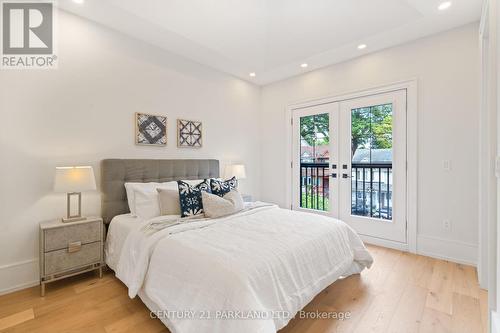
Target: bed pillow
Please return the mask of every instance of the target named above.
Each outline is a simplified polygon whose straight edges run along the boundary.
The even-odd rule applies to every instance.
[[[205,217],[212,218],[216,218],[228,215],[233,214],[240,211],[244,208],[243,200],[241,194],[235,190],[231,190],[222,197],[212,194],[204,192],[202,194],[202,198],[203,206]]]
[[[155,217],[160,216],[160,209],[158,201],[158,193],[155,187],[151,189],[138,189],[134,190],[134,194],[135,200],[134,202],[135,206],[135,215],[143,219],[148,220]]]
[[[164,216],[165,215],[181,215],[180,203],[179,190],[177,189],[169,189],[157,188],[158,195],[158,199],[160,211],[160,215]]]
[[[135,183],[131,182],[129,183],[125,183],[126,194],[127,196],[127,200],[130,212],[132,215],[136,216],[135,203],[135,195],[134,191],[137,189],[143,189],[154,188],[160,184],[160,183],[153,182],[147,183]]]
[[[237,189],[237,182],[236,177],[232,177],[232,178],[225,181],[224,181],[217,179],[211,179],[210,181],[211,193],[212,193],[221,197],[233,190]]]
[[[158,194],[155,188],[161,188],[177,190],[177,182],[171,181],[172,182],[156,183],[158,182],[140,183],[125,183],[126,192],[127,196],[127,200],[131,214],[134,216],[139,216],[143,217],[144,213],[143,211],[140,213],[137,212],[136,191],[142,191],[141,202],[139,205],[143,208],[146,192],[151,200],[153,205],[157,205],[159,210],[158,198]],[[149,216],[151,214],[145,214]]]
[[[178,187],[180,206],[181,213],[181,217],[195,216],[203,214],[202,192],[210,192],[210,186],[209,181],[205,180],[200,183],[196,185],[191,185],[186,182],[182,181],[178,181]]]

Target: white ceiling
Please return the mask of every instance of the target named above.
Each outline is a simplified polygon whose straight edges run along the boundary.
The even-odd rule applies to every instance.
[[[77,4],[70,0],[58,0],[59,7],[198,62],[257,84],[266,84],[315,69],[350,59],[355,57],[479,20],[482,0],[453,0],[450,8],[445,11],[437,10],[440,0],[141,0],[87,0],[82,4]],[[369,45],[366,49],[359,51],[356,46],[362,43]],[[301,62],[310,64],[306,69],[300,67]],[[249,77],[250,71],[258,74],[253,78]]]

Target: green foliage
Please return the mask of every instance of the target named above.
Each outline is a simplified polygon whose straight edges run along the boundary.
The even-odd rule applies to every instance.
[[[392,148],[392,104],[386,104],[371,107],[363,108],[353,110],[351,115],[352,137],[351,147],[353,156],[358,148],[363,147],[375,149],[388,149]]]
[[[329,114],[320,114],[318,115],[308,116],[300,118],[300,134],[302,139],[306,141],[309,146],[314,146],[325,145],[329,144]],[[320,137],[318,140],[318,133],[322,135]]]
[[[301,207],[304,208],[320,210],[324,211],[328,211],[329,209],[329,199],[325,194],[324,201],[323,203],[323,197],[324,196],[315,194],[311,195],[308,195],[306,200],[306,198],[305,193],[302,193],[301,203]],[[307,190],[311,192],[311,187],[307,185]],[[318,203],[318,205],[315,204]]]
[[[386,104],[369,107],[356,109],[352,110],[351,117],[351,124],[352,136],[351,147],[353,156],[358,148],[362,147],[374,149],[388,149],[392,148],[392,104]],[[305,141],[311,147],[329,144],[329,114],[325,113],[300,118],[300,131],[301,139]]]

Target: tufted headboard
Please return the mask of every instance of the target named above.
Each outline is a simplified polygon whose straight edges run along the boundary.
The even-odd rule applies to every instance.
[[[105,223],[109,223],[114,216],[130,212],[128,206],[126,193],[124,184],[127,182],[163,182],[187,179],[195,179],[214,178],[219,177],[219,161],[212,159],[186,159],[182,160],[138,159],[106,159],[101,161],[101,187],[102,217]]]

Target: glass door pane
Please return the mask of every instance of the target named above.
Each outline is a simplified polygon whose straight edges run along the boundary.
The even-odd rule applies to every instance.
[[[393,107],[391,103],[352,109],[351,114],[351,214],[390,221],[392,217],[392,122]]]
[[[292,209],[301,210],[329,216],[338,217],[339,202],[338,191],[339,183],[337,175],[338,142],[339,138],[338,124],[339,103],[325,103],[295,110],[292,114],[292,128],[293,142],[291,167],[292,165]]]
[[[299,200],[301,208],[325,211],[329,211],[329,190],[330,170],[329,166],[330,160],[330,117],[329,113],[301,116],[299,129],[300,133],[300,171],[299,175],[300,179]]]

